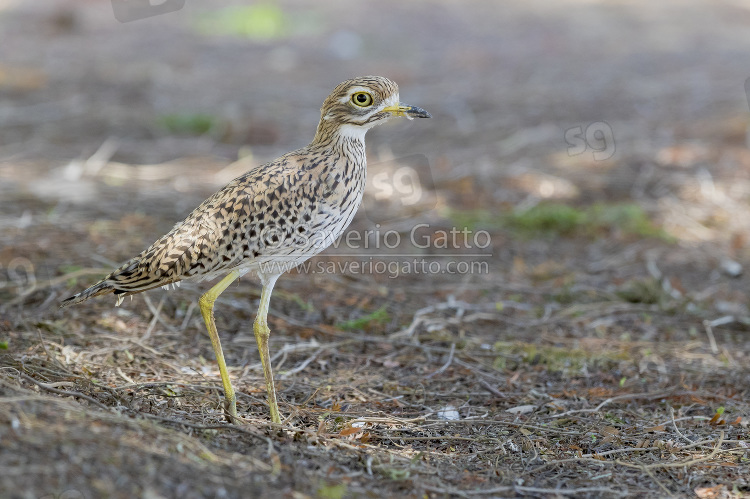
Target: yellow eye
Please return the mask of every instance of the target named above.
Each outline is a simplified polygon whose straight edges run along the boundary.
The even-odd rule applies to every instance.
[[[366,107],[372,105],[373,101],[372,97],[369,93],[365,92],[358,92],[353,94],[351,99],[353,103],[357,106],[362,107]]]

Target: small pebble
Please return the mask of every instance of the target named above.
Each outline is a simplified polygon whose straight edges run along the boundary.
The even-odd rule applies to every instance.
[[[442,409],[437,412],[437,418],[445,420],[456,420],[460,419],[460,415],[454,406],[448,405]]]
[[[743,272],[743,268],[740,263],[730,259],[724,259],[721,263],[721,270],[727,275],[731,277],[737,277],[741,276]]]

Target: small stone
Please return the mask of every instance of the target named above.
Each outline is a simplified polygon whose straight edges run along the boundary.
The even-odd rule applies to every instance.
[[[536,409],[536,405],[523,405],[519,406],[513,407],[506,409],[506,413],[507,412],[518,414],[522,414],[532,412]]]
[[[437,418],[445,420],[456,420],[460,419],[460,415],[454,406],[449,405],[441,409],[437,412]]]
[[[722,272],[731,277],[737,277],[741,276],[743,272],[743,268],[741,264],[731,259],[726,258],[720,264]]]

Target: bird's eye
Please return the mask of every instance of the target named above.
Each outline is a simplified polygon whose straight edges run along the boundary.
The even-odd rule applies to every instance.
[[[373,98],[369,93],[365,92],[358,92],[352,95],[352,102],[356,105],[360,107],[365,107],[370,106],[373,102]]]

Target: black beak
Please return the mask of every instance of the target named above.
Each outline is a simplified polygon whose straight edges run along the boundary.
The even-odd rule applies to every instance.
[[[405,106],[407,109],[404,110],[404,112],[407,116],[415,118],[432,118],[431,114],[425,110],[419,107],[413,106]]]

